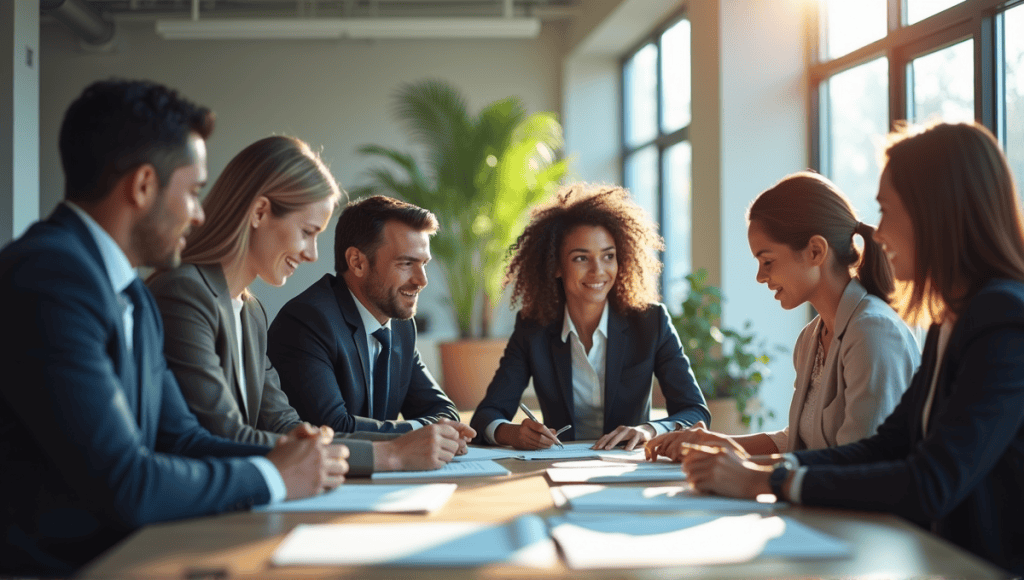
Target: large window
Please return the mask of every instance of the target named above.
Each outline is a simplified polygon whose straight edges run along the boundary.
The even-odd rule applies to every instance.
[[[820,22],[816,59],[810,70],[814,119],[818,137],[814,163],[846,192],[864,221],[878,223],[877,205],[874,201],[879,173],[878,161],[886,133],[897,120],[926,121],[936,119],[951,121],[978,120],[994,132],[1008,154],[1019,190],[1024,183],[1024,0],[818,0]]]
[[[691,237],[690,162],[689,126],[691,114],[690,21],[677,18],[657,30],[623,60],[622,69],[623,124],[622,129],[622,167],[623,183],[632,193],[637,202],[658,222],[666,243],[662,284],[663,300],[673,309],[679,306],[687,289],[684,278],[691,270]]]

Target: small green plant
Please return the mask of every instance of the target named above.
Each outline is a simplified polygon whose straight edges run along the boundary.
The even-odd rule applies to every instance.
[[[747,402],[757,396],[759,388],[766,375],[772,357],[764,339],[759,340],[754,332],[750,331],[752,324],[748,319],[741,331],[720,327],[719,322],[721,317],[723,297],[719,287],[708,284],[706,270],[701,269],[686,276],[690,288],[687,297],[682,303],[682,313],[672,316],[672,321],[679,335],[697,381],[707,399],[734,398],[743,423],[749,426],[753,417],[748,413]],[[765,419],[775,417],[771,410],[757,410],[757,423],[760,428]],[[773,350],[779,353],[787,351],[784,347],[776,345]]]

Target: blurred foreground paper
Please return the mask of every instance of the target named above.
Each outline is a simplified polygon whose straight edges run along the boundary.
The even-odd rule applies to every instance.
[[[286,538],[274,553],[271,561],[276,565],[379,565],[402,566],[478,566],[500,563],[543,568],[554,566],[557,561],[556,550],[542,519],[533,515],[519,517],[505,524],[458,522],[374,524],[336,524],[298,525]]]
[[[735,516],[652,516],[641,518],[624,515],[566,513],[562,516],[549,519],[551,534],[559,545],[571,569],[652,567],[741,563],[760,558],[814,559],[847,557],[851,554],[848,544],[789,518],[751,514]]]
[[[253,511],[280,512],[381,512],[386,513],[433,512],[440,508],[449,500],[456,488],[457,484],[391,485],[362,485],[346,483],[329,492],[303,499],[287,501],[256,507]]]

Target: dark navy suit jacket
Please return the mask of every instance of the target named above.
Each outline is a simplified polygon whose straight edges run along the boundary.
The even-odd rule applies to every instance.
[[[930,330],[919,369],[894,412],[883,423],[875,436],[844,446],[795,453],[801,463],[810,466],[801,486],[801,501],[806,504],[892,512],[928,527],[939,535],[1017,574],[1024,574],[1024,283],[1005,280],[992,281],[974,296],[953,329],[940,368],[926,436],[922,432],[922,417],[937,358],[938,325]]]
[[[275,318],[268,331],[268,355],[280,378],[282,388],[301,417],[313,423],[331,426],[335,431],[344,433],[358,431],[388,433],[402,433],[413,429],[408,422],[396,420],[400,411],[404,419],[421,419],[433,423],[443,417],[460,420],[456,408],[421,361],[416,345],[416,326],[412,320],[391,320],[392,344],[389,393],[385,422],[370,418],[368,410],[371,380],[366,334],[360,314],[343,278],[327,274],[317,282],[287,303]]]
[[[710,415],[704,398],[691,371],[679,338],[663,305],[657,303],[642,311],[623,315],[609,308],[604,401],[604,434],[621,425],[634,426],[647,422],[658,423],[671,431],[677,421],[689,426],[701,420],[710,425]],[[484,433],[489,424],[498,419],[512,420],[531,376],[546,426],[556,429],[573,423],[574,410],[570,343],[561,339],[563,317],[545,327],[518,315],[513,332],[492,382],[470,421],[477,434],[476,443],[486,444]],[[657,377],[666,399],[668,418],[650,421],[652,377]],[[562,440],[571,441],[576,439],[574,426],[558,437]]]
[[[0,489],[4,507],[0,511],[0,575],[68,575],[137,528],[150,523],[240,509],[270,501],[269,489],[255,465],[240,456],[267,453],[268,447],[238,444],[213,436],[198,425],[164,360],[162,325],[151,295],[146,290],[136,318],[134,348],[141,349],[141,368],[138,381],[126,374],[127,351],[120,307],[97,247],[81,219],[68,207],[60,205],[50,218],[32,226],[24,236],[0,251],[0,347],[0,366],[7,375],[0,388]]]

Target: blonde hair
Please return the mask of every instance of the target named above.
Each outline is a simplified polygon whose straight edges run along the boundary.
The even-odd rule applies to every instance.
[[[206,220],[188,236],[186,248],[182,255],[182,262],[207,265],[238,261],[244,257],[251,233],[249,214],[260,195],[269,199],[272,215],[280,217],[312,203],[331,198],[337,203],[344,194],[330,172],[315,152],[305,143],[297,138],[284,136],[271,136],[255,142],[244,149],[231,160],[212,187],[203,204]]]

